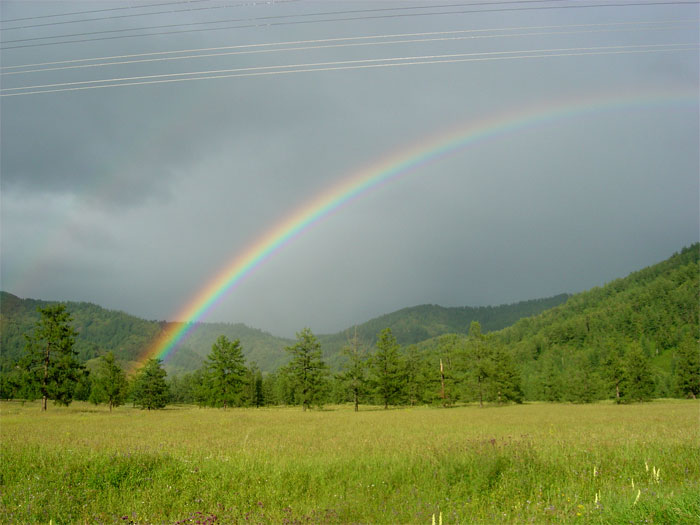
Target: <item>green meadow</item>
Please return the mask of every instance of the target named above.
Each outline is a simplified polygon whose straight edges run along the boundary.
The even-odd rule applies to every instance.
[[[349,405],[303,412],[298,408],[224,409],[173,407],[156,412],[123,407],[113,410],[77,402],[68,407],[51,406],[42,414],[39,403],[0,402],[1,474],[0,523],[433,523],[563,523],[700,523],[700,402],[674,400],[622,406],[604,403],[584,405],[540,404],[481,408],[469,405],[448,409],[422,407],[385,410],[365,406],[356,414]]]

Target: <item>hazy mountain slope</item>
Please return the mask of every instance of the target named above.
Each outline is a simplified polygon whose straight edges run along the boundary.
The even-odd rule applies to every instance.
[[[390,328],[400,344],[409,345],[448,333],[466,333],[472,321],[479,321],[484,332],[498,330],[510,325],[522,318],[534,315],[565,302],[569,296],[565,293],[548,298],[531,300],[506,305],[479,307],[444,307],[436,305],[423,305],[405,308],[373,319],[339,333],[319,336],[326,357],[331,363],[335,363],[343,346],[347,344],[348,338],[355,333],[356,327],[358,338],[366,345],[374,345],[378,333],[385,328]]]
[[[522,319],[511,326],[491,334],[509,349],[519,366],[526,399],[563,400],[571,398],[571,391],[583,388],[595,389],[594,395],[605,393],[610,386],[606,361],[610,358],[624,359],[625,353],[632,348],[641,349],[650,361],[657,397],[674,396],[674,371],[678,356],[678,349],[690,345],[696,348],[699,339],[700,295],[700,244],[694,244],[666,260],[599,287],[571,296],[566,303],[531,317]],[[435,362],[442,352],[440,337],[418,343],[417,353]]]

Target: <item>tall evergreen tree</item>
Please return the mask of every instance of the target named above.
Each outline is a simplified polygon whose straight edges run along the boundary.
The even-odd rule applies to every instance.
[[[491,350],[484,336],[481,331],[481,327],[479,321],[472,321],[470,325],[466,346],[466,361],[471,364],[468,373],[471,379],[472,387],[479,401],[480,406],[483,406],[484,397],[487,393],[488,381],[490,380],[492,365]]]
[[[340,375],[340,380],[351,395],[355,413],[359,410],[360,399],[365,393],[367,378],[367,356],[365,351],[361,346],[355,329],[354,337],[350,339],[347,345],[343,349],[343,353],[348,359],[347,369]]]
[[[654,389],[654,382],[653,375],[650,364],[639,343],[634,343],[629,346],[625,355],[624,364],[624,399],[627,401],[645,401],[649,400],[653,397]]]
[[[112,351],[100,357],[97,368],[92,377],[92,386],[90,394],[90,400],[95,403],[107,403],[111,412],[113,407],[118,407],[124,403],[128,390],[128,385],[125,373],[116,361]]]
[[[297,343],[285,349],[292,355],[292,359],[287,367],[288,377],[292,380],[295,394],[296,401],[301,404],[304,411],[313,404],[321,406],[327,382],[327,368],[322,359],[321,346],[309,328],[305,328],[297,334]]]
[[[522,403],[523,397],[520,374],[515,365],[511,357],[502,345],[497,345],[492,353],[493,365],[490,380],[490,386],[491,398],[495,400],[498,404],[509,402]]]
[[[168,384],[165,382],[166,372],[162,367],[162,362],[158,359],[149,359],[140,370],[138,376],[135,378],[133,396],[135,405],[143,409],[160,409],[165,407],[169,401],[170,397]]]
[[[263,376],[260,369],[254,361],[246,371],[245,381],[243,395],[245,405],[255,407],[260,407],[266,404],[263,385]]]
[[[692,335],[688,333],[677,347],[674,380],[676,393],[682,397],[691,397],[695,400],[700,393],[700,351],[698,347],[698,343]]]
[[[208,375],[209,399],[211,405],[227,407],[241,404],[241,397],[246,381],[247,372],[239,340],[230,341],[222,334],[213,345],[205,363]]]
[[[30,397],[42,397],[42,410],[47,410],[47,400],[51,399],[57,404],[68,406],[71,403],[77,383],[81,378],[85,367],[77,361],[77,353],[74,349],[76,333],[71,324],[72,318],[64,305],[60,304],[37,309],[41,316],[32,334],[26,337],[26,354],[22,362],[22,367],[26,373],[26,391]]]
[[[386,328],[378,334],[378,340],[376,344],[376,350],[371,361],[371,366],[375,390],[385,409],[391,404],[396,404],[400,401],[403,384],[402,369],[399,351],[400,347],[390,328]]]

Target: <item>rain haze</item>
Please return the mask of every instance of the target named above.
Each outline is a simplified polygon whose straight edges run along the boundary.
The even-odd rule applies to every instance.
[[[390,157],[409,158],[440,137],[499,116],[505,124],[501,132],[421,163],[385,184],[377,184],[305,228],[259,264],[212,307],[202,321],[240,322],[286,337],[307,326],[317,333],[334,332],[406,306],[429,303],[450,306],[494,305],[585,290],[662,260],[699,239],[698,3],[694,2],[597,1],[389,2],[294,1],[264,2],[151,0],[142,2],[2,2],[1,191],[1,289],[21,297],[91,302],[148,319],[178,320],[179,313],[212,279],[266,235],[317,198]],[[555,117],[508,127],[509,117],[554,107],[566,108]]]

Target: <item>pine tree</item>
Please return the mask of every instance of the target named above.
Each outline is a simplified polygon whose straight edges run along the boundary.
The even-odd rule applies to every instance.
[[[92,387],[90,395],[90,401],[96,403],[107,403],[111,412],[113,407],[118,407],[124,403],[128,389],[128,383],[124,372],[120,366],[116,361],[112,351],[100,357],[98,366],[92,378]]]
[[[209,391],[209,405],[227,407],[241,404],[241,397],[247,377],[247,372],[239,340],[230,341],[222,334],[213,345],[205,363],[207,372]]]
[[[378,340],[376,344],[376,350],[371,360],[371,368],[373,375],[373,383],[377,394],[384,405],[385,410],[391,404],[397,404],[401,397],[403,382],[401,361],[399,353],[400,347],[390,328],[386,328],[378,334]]]
[[[287,367],[288,377],[292,382],[296,401],[301,404],[304,411],[313,404],[321,406],[327,382],[327,368],[322,359],[321,346],[309,328],[305,328],[297,334],[297,343],[285,349],[292,355],[292,359]]]
[[[169,401],[170,396],[168,386],[165,380],[166,374],[159,359],[149,359],[140,370],[134,384],[134,404],[143,409],[160,409],[165,407]]]
[[[51,399],[57,404],[68,406],[72,402],[76,386],[84,371],[83,365],[78,362],[74,346],[77,333],[71,325],[72,319],[65,306],[60,304],[37,309],[41,316],[32,335],[26,338],[26,354],[22,361],[22,367],[26,373],[25,391],[29,397],[42,397],[42,410],[47,410],[47,400]]]

